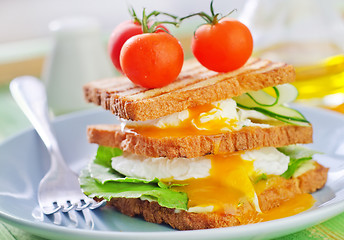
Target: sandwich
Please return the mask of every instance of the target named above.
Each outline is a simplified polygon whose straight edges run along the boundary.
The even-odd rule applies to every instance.
[[[315,201],[310,194],[323,187],[326,183],[328,169],[315,161],[313,157],[316,152],[301,145],[312,142],[312,125],[300,112],[290,107],[290,103],[297,97],[297,91],[290,83],[295,80],[295,69],[289,64],[256,58],[251,58],[243,67],[228,73],[219,73],[208,70],[192,59],[185,62],[182,71],[176,81],[162,88],[148,89],[135,85],[125,77],[98,80],[85,85],[83,90],[86,101],[96,104],[113,113],[120,120],[120,124],[104,124],[87,126],[88,142],[99,145],[95,158],[80,172],[80,184],[85,194],[98,201],[107,200],[107,205],[129,216],[137,216],[154,223],[165,223],[176,229],[184,230],[226,227],[261,222],[293,215],[311,208]]]

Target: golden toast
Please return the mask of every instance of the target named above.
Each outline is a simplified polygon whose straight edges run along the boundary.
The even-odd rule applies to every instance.
[[[107,110],[111,110],[116,115],[123,119],[138,121],[142,121],[150,119],[154,119],[187,109],[193,107],[237,96],[249,91],[254,91],[277,85],[291,82],[295,80],[295,72],[294,67],[285,63],[273,62],[266,60],[255,58],[251,58],[242,68],[228,73],[219,73],[208,70],[202,66],[194,59],[186,61],[179,77],[172,83],[164,87],[155,89],[148,89],[135,85],[125,77],[121,77],[101,80],[88,83],[83,88],[86,101],[100,105]]]
[[[128,152],[151,157],[163,157],[172,158],[179,157],[192,158],[211,154],[230,153],[237,151],[251,150],[263,147],[279,147],[299,143],[312,143],[312,126],[302,126],[282,124],[284,125],[274,126],[269,128],[251,127],[245,127],[238,131],[214,135],[199,135],[180,137],[167,137],[159,138],[146,136],[130,132],[122,132],[119,125],[97,125],[89,126],[87,132],[89,142],[104,146],[112,147],[116,147]]]

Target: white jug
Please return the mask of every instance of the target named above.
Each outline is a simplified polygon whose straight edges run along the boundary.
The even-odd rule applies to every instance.
[[[84,109],[93,105],[85,103],[82,87],[86,83],[99,79],[114,76],[115,72],[110,60],[106,53],[106,45],[102,42],[99,24],[95,19],[83,17],[79,18],[65,18],[56,20],[50,23],[49,27],[53,37],[53,45],[50,53],[47,58],[43,71],[42,77],[46,84],[47,90],[49,107],[54,115],[58,115],[67,113],[78,110]]]

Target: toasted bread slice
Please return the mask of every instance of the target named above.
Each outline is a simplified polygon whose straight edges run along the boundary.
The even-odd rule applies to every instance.
[[[279,63],[255,58],[251,58],[242,68],[228,73],[219,73],[208,70],[202,66],[195,60],[189,60],[185,62],[182,72],[174,82],[164,87],[155,89],[148,89],[135,85],[125,77],[107,79],[91,82],[84,86],[84,93],[86,100],[102,106],[121,118],[136,121],[142,121],[150,119],[154,119],[193,107],[237,96],[249,91],[254,91],[269,87],[294,81],[295,77],[295,72],[293,66],[283,63]]]
[[[210,154],[225,153],[229,153],[237,151],[254,149],[262,147],[267,147],[271,146],[276,147],[300,143],[312,143],[312,126],[302,126],[282,124],[284,125],[273,126],[269,128],[251,127],[245,127],[238,131],[230,132],[214,135],[197,135],[181,137],[165,137],[159,138],[142,135],[131,132],[122,132],[119,125],[97,125],[89,126],[87,132],[89,142],[104,146],[121,148],[122,150],[141,155],[153,157],[166,157],[170,158],[181,157],[191,158]]]
[[[147,221],[155,223],[166,223],[175,228],[181,230],[206,229],[211,228],[215,228],[235,226],[252,223],[259,221],[259,218],[253,208],[250,204],[244,204],[239,207],[238,211],[235,215],[220,213],[194,213],[161,207],[157,202],[144,201],[139,199],[113,198],[107,204],[114,207],[124,214],[131,216],[141,216]],[[281,177],[276,183],[258,195],[261,210],[264,212],[279,206],[286,200],[292,198],[298,194],[307,193],[311,193],[323,187],[326,182],[328,169],[317,163],[316,164],[316,168],[311,170],[296,178],[292,178],[287,180]]]

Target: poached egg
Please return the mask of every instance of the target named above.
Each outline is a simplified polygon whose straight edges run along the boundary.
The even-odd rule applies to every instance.
[[[185,158],[178,158],[170,159],[162,157],[158,158],[153,158],[127,153],[112,159],[112,168],[126,176],[140,178],[150,180],[157,178],[164,182],[171,183],[182,184],[174,190],[186,192],[189,198],[188,206],[190,211],[195,212],[218,211],[224,211],[229,213],[235,211],[237,205],[245,201],[251,202],[259,212],[259,205],[252,177],[258,174],[274,174],[279,175],[288,169],[289,157],[272,147],[262,148],[262,149],[243,152],[232,154],[223,154],[194,158],[189,159]],[[274,164],[270,164],[273,160]],[[265,155],[269,156],[266,159]]]
[[[122,131],[131,131],[148,136],[155,137],[171,136],[200,135],[198,134],[207,135],[218,134],[224,132],[239,130],[245,126],[259,126],[263,128],[271,127],[269,124],[255,123],[250,119],[258,119],[264,121],[277,121],[272,118],[266,116],[254,110],[246,110],[238,108],[236,102],[232,99],[227,99],[209,104],[199,106],[171,114],[157,119],[142,121],[134,121],[122,120]]]

